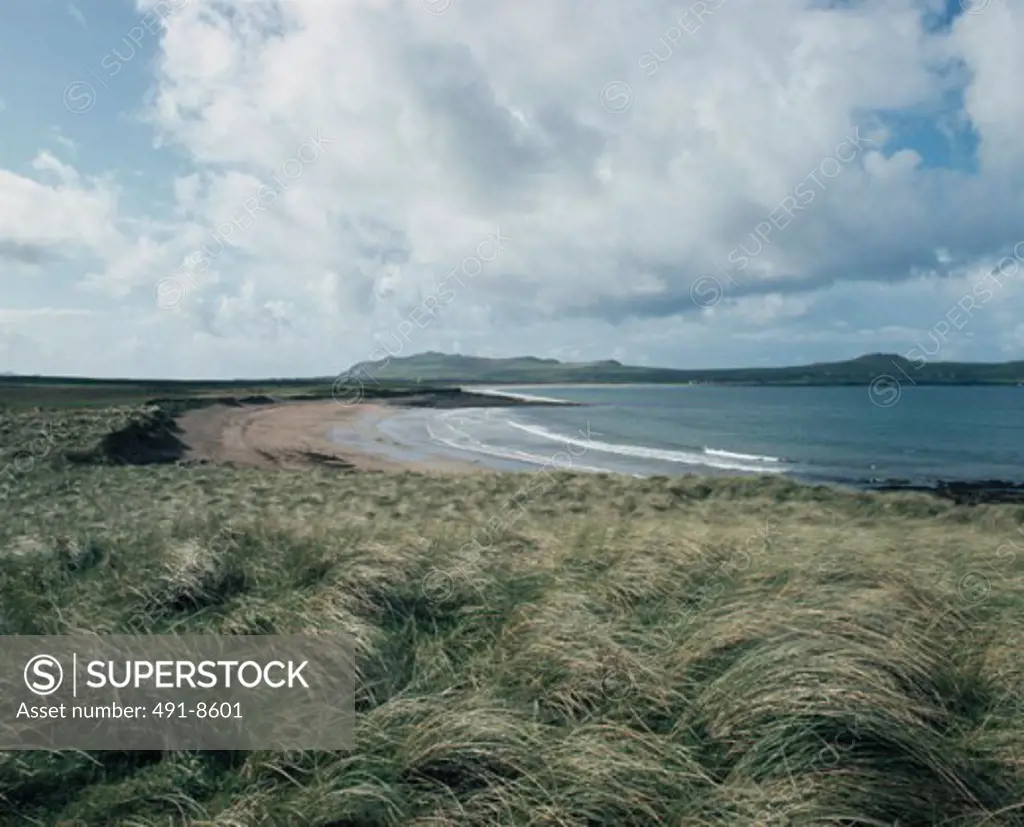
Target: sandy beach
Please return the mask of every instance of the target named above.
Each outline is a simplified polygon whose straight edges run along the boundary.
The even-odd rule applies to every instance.
[[[187,446],[186,459],[243,466],[297,468],[325,465],[362,470],[386,471],[405,470],[451,473],[481,472],[487,470],[483,465],[438,456],[415,459],[403,456],[402,447],[381,432],[378,426],[383,419],[397,413],[401,408],[384,404],[370,403],[343,405],[333,401],[313,401],[247,406],[216,405],[187,412],[179,418],[180,439]],[[331,440],[330,433],[337,428],[342,438],[337,441]]]
[[[463,474],[550,467],[566,446],[559,445],[555,453],[537,457],[535,464],[449,449],[429,439],[396,441],[397,430],[381,427],[385,421],[417,407],[434,409],[496,407],[524,404],[523,399],[482,394],[465,394],[454,397],[427,395],[403,398],[400,402],[362,402],[347,405],[332,401],[295,401],[248,405],[219,404],[190,411],[176,418],[185,461],[250,467],[300,469],[320,466],[366,471],[415,471],[421,473]],[[878,480],[866,488],[881,491],[919,491],[935,494],[958,503],[1024,503],[1024,485],[1002,480],[959,480],[953,477],[928,484],[914,484],[901,480]],[[564,457],[576,470],[609,472],[607,468],[590,468],[574,460],[582,453]],[[708,476],[709,469],[704,467],[698,472]]]

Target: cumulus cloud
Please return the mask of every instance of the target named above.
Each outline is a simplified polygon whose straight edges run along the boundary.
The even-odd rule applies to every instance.
[[[937,309],[929,297],[1010,247],[1022,237],[1020,135],[1024,106],[1016,90],[1024,59],[1013,46],[1024,33],[1024,1],[1002,0],[980,13],[942,18],[946,4],[929,0],[865,0],[856,4],[738,0],[623,5],[612,0],[559,0],[538,4],[358,0],[215,0],[178,7],[162,29],[144,115],[159,150],[189,160],[191,169],[167,181],[175,203],[160,214],[122,215],[113,184],[87,178],[46,152],[34,161],[37,179],[0,171],[0,257],[80,244],[98,257],[80,278],[92,290],[145,303],[163,336],[190,336],[188,349],[260,374],[269,341],[295,374],[362,360],[432,295],[434,314],[406,340],[406,351],[491,346],[502,352],[579,352],[589,358],[609,358],[608,334],[624,360],[693,364],[693,355],[735,365],[762,351],[739,343],[741,334],[776,341],[781,362],[816,337],[837,357],[871,349],[871,330],[896,350],[900,332],[927,330]],[[1019,327],[991,313],[973,330],[1001,352],[1020,340]],[[977,146],[974,166],[934,163],[935,142],[957,142],[969,134]],[[495,257],[475,263],[479,245],[498,230],[509,240]],[[860,296],[863,315],[844,331],[847,295]],[[694,299],[694,283],[719,285],[714,304]],[[899,302],[876,324],[867,300]],[[446,279],[456,298],[438,307],[438,285]],[[140,15],[158,7],[156,0],[137,0]],[[908,134],[907,123],[927,124],[931,132]]]
[[[31,164],[42,176],[56,179],[52,184],[0,168],[0,242],[12,249],[21,249],[25,256],[45,257],[54,248],[82,248],[98,252],[116,243],[117,195],[108,185],[98,181],[81,181],[77,172],[47,152],[41,152]]]

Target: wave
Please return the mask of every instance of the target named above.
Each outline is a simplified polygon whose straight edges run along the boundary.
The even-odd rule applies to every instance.
[[[600,452],[630,457],[709,467],[718,469],[762,473],[783,473],[781,468],[766,467],[763,460],[774,460],[778,463],[778,458],[762,458],[751,455],[728,454],[728,452],[711,453],[706,449],[703,453],[690,452],[605,442],[589,439],[581,439],[551,431],[541,426],[524,424],[508,419],[507,424],[517,429],[541,438],[570,445],[580,446]],[[733,457],[742,457],[761,460],[761,463],[734,461]]]
[[[460,451],[466,451],[531,465],[550,466],[555,470],[569,470],[593,473],[615,473],[608,468],[577,464],[573,455],[567,464],[556,462],[554,457],[522,450],[489,445],[459,429],[449,421],[453,415],[464,412],[454,409],[439,417],[448,430],[462,438],[456,439],[436,433],[428,422],[426,429],[428,436],[435,442]]]
[[[464,392],[469,393],[499,397],[524,401],[532,401],[556,404],[572,405],[573,403],[568,400],[531,394],[519,393],[492,388],[480,388],[471,386],[459,388]]]
[[[730,459],[745,461],[768,463],[776,463],[784,461],[781,458],[777,457],[748,454],[733,452],[705,447],[703,450],[706,455]]]

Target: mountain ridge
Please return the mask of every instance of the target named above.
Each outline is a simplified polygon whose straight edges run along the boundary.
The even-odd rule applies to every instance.
[[[888,378],[907,385],[921,384],[1004,385],[1024,384],[1024,360],[1001,362],[914,362],[897,354],[871,353],[835,362],[817,362],[798,366],[695,369],[631,366],[613,359],[584,362],[567,362],[530,356],[503,358],[481,357],[431,351],[409,356],[356,363],[340,375],[385,381],[451,384],[670,383],[753,384],[779,385],[808,384],[828,385],[867,384]],[[5,387],[65,384],[88,386],[151,385],[154,393],[170,392],[175,386],[186,385],[213,389],[231,386],[310,386],[337,381],[335,376],[287,378],[173,379],[94,377],[24,374],[0,371],[0,393]]]
[[[578,382],[625,384],[629,383],[806,384],[836,385],[894,381],[904,384],[988,384],[1011,385],[1024,383],[1024,360],[994,363],[973,362],[914,362],[900,355],[875,352],[836,362],[818,362],[804,365],[764,368],[688,369],[632,366],[613,360],[569,362],[527,356],[503,358],[469,356],[430,351],[409,356],[355,363],[348,371],[351,376],[360,373],[382,380],[477,384],[552,384]]]

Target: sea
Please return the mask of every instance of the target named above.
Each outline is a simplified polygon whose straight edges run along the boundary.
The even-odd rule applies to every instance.
[[[583,405],[512,406],[465,409],[410,409],[382,421],[381,428],[394,443],[422,453],[466,459],[507,471],[544,467],[590,472],[609,472],[640,476],[697,474],[714,475],[784,475],[804,481],[869,486],[883,481],[926,486],[941,480],[1004,480],[1024,483],[1024,387],[896,387],[883,394],[864,386],[816,387],[764,387],[696,385],[542,386],[485,388],[488,393],[553,402],[575,402]]]

